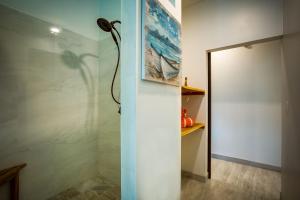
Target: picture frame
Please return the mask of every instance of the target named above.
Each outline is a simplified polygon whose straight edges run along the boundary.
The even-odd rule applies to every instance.
[[[175,11],[175,7],[172,7],[173,4],[168,0],[143,0],[142,19],[142,79],[149,81],[178,86],[182,85],[181,84],[181,16]],[[180,1],[178,0],[174,0],[175,3]]]

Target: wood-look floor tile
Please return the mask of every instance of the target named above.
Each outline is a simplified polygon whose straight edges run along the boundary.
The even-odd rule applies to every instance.
[[[281,174],[277,172],[240,164],[214,159],[212,159],[212,179],[204,183],[185,177],[182,178],[182,189],[181,199],[184,200],[279,200],[280,196],[281,180]]]

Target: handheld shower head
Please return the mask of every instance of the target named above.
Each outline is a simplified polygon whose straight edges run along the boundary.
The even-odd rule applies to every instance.
[[[103,18],[98,18],[97,21],[98,26],[104,31],[107,32],[111,32],[112,30],[112,24],[107,20]]]
[[[104,31],[106,32],[110,32],[112,36],[112,37],[115,42],[117,46],[119,45],[115,34],[113,30],[115,30],[117,33],[120,39],[121,39],[119,32],[117,30],[114,25],[116,23],[120,23],[120,24],[122,23],[118,20],[113,21],[109,22],[107,19],[103,18],[98,18],[97,21],[98,26]]]
[[[117,20],[109,22],[107,19],[103,18],[98,18],[97,20],[97,24],[102,30],[106,32],[110,32],[113,39],[117,47],[118,53],[117,62],[114,74],[111,85],[111,95],[113,99],[119,106],[119,114],[121,114],[121,104],[119,99],[118,101],[115,97],[114,92],[114,84],[118,69],[120,60],[120,48],[119,43],[116,36],[114,32],[116,32],[121,42],[121,37],[118,31],[114,25],[114,24],[118,23],[121,24],[121,21]]]

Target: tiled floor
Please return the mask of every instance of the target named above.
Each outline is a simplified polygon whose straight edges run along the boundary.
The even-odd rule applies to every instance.
[[[120,194],[120,187],[115,185],[104,179],[100,177],[95,178],[95,179],[87,181],[83,183],[77,187],[71,188],[65,191],[64,191],[56,196],[49,199],[47,200],[119,200],[121,199]]]
[[[281,177],[280,173],[268,170],[234,163],[215,159],[212,159],[212,179],[205,183],[185,177],[182,178],[182,190],[181,199],[184,200],[279,200],[281,183]],[[67,190],[48,200],[120,200],[120,187],[113,184],[102,178],[98,177],[93,180],[86,181],[79,186]]]
[[[199,182],[199,181],[183,177],[182,182],[182,190],[181,199],[184,200],[280,200],[281,174],[277,172],[230,162],[214,159],[212,159],[212,179],[207,181],[206,183]]]

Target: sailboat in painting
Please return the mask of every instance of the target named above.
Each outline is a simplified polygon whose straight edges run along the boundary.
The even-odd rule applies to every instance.
[[[154,51],[153,51],[157,58],[158,57],[159,57],[159,61],[160,62],[156,63],[155,67],[157,71],[158,72],[162,75],[165,80],[168,80],[177,77],[180,71],[180,63],[177,62],[166,57],[160,52],[151,44],[151,46]]]
[[[177,77],[180,71],[179,64],[174,61],[170,60],[163,56],[162,55],[160,61],[162,62],[160,63],[161,65],[163,75],[166,80],[170,80],[169,79]]]

